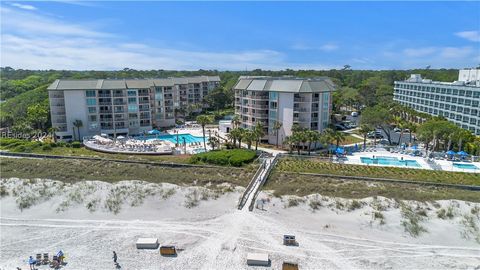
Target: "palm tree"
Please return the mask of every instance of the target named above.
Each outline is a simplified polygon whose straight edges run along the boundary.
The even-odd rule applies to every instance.
[[[331,130],[331,137],[336,143],[336,147],[338,148],[341,141],[342,143],[345,139],[345,133],[341,132],[342,131]]]
[[[366,148],[366,142],[368,133],[372,131],[372,128],[370,126],[366,125],[361,125],[359,131],[361,135],[362,133],[363,139],[363,150],[367,149]]]
[[[319,139],[319,133],[316,131],[311,130],[307,130],[306,133],[306,135],[308,143],[308,155],[312,154],[311,153],[311,145],[313,142],[317,142]]]
[[[255,141],[256,141],[256,135],[254,131],[250,130],[245,130],[243,136],[247,144],[248,149],[251,149],[252,142]]]
[[[77,121],[76,119],[73,123],[74,127],[78,128],[77,129],[78,135],[78,140],[81,141],[80,134],[80,129],[83,125],[83,122],[82,121],[77,119]]]
[[[205,115],[201,115],[196,118],[197,123],[201,125],[202,127],[203,136],[204,150],[207,151],[206,148],[205,131],[205,127],[206,125],[211,123],[212,121],[211,117]]]
[[[241,123],[241,120],[239,115],[234,115],[232,119],[233,128],[238,128]]]
[[[56,133],[59,129],[56,127],[50,127],[48,131],[50,132],[48,133],[51,133],[52,138],[55,143],[56,141]]]
[[[294,142],[293,141],[292,136],[288,136],[284,139],[283,143],[288,145],[289,149],[289,153],[291,154],[292,152],[292,148],[294,147],[292,147]]]
[[[333,139],[332,137],[333,129],[329,128],[326,128],[320,135],[320,142],[324,147],[328,148],[328,147],[330,143]]]
[[[235,128],[231,130],[229,134],[227,134],[227,138],[228,136],[232,141],[233,147],[236,148],[236,142],[240,135],[241,130],[240,132],[239,128]]]
[[[276,140],[276,146],[278,149],[278,141],[279,131],[282,126],[282,123],[277,121],[275,121],[273,127],[274,132],[275,130]]]
[[[246,130],[242,128],[237,128],[238,130],[238,135],[237,140],[238,138],[239,148],[243,147],[241,145],[242,140],[245,136]]]
[[[215,148],[220,142],[218,138],[213,136],[211,137],[209,137],[209,145],[211,146],[212,150],[215,150]]]
[[[257,122],[254,129],[255,137],[255,151],[257,151],[259,141],[265,136],[264,127],[260,122]]]

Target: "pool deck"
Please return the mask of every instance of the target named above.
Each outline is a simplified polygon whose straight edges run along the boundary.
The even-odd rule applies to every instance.
[[[465,163],[459,161],[435,160],[431,163],[427,162],[425,158],[417,156],[412,156],[404,154],[396,153],[392,153],[385,150],[378,150],[374,152],[356,152],[352,154],[354,155],[347,156],[347,160],[341,162],[347,164],[351,164],[369,166],[376,166],[397,167],[413,169],[426,169],[431,170],[440,169],[444,171],[466,172],[469,173],[480,173],[480,169],[475,170],[469,169],[464,169],[458,168],[453,166],[453,163]],[[375,164],[366,164],[361,162],[361,157],[373,158],[373,156],[378,157],[395,157],[399,159],[399,160],[403,157],[404,160],[413,160],[420,164],[420,167],[402,166],[389,165]],[[468,162],[468,164],[474,165],[478,168],[480,168],[480,162]]]

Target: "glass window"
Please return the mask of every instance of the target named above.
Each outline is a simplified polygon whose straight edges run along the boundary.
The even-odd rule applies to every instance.
[[[137,95],[137,91],[135,90],[128,90],[128,96],[136,96]]]
[[[86,96],[89,97],[95,97],[96,95],[96,91],[94,90],[87,90],[86,92]]]
[[[134,105],[128,105],[128,111],[131,112],[137,112],[138,110],[138,106]]]
[[[272,100],[276,100],[278,97],[278,93],[276,92],[269,92],[269,99]]]
[[[96,113],[96,107],[88,107],[88,112],[91,113]]]
[[[91,122],[96,122],[97,120],[97,115],[89,115],[88,120]]]
[[[128,99],[128,103],[130,104],[134,103],[132,104],[136,104],[137,100],[137,98],[135,97],[129,97]]]
[[[87,101],[87,105],[96,105],[96,99],[88,98]]]

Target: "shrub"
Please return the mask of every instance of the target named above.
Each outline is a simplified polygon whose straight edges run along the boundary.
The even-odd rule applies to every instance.
[[[58,144],[54,142],[52,142],[48,145],[51,145],[49,146],[53,148],[58,146]]]
[[[81,143],[76,141],[74,142],[72,142],[71,145],[72,148],[80,148],[81,147]]]
[[[52,146],[50,144],[46,144],[42,146],[42,150],[44,151],[48,151],[52,150]]]
[[[201,153],[194,155],[190,158],[190,162],[195,164],[196,163],[206,163],[220,165],[228,165],[238,167],[251,162],[256,158],[256,152],[252,150],[242,149],[234,149],[232,150],[218,150]]]
[[[359,201],[355,200],[351,200],[353,201],[349,204],[348,208],[350,212],[351,211],[358,209],[362,207],[362,205]]]

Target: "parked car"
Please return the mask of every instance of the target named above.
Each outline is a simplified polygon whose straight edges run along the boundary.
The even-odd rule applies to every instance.
[[[370,132],[367,135],[368,138],[375,138],[380,139],[384,137],[381,133],[382,132],[378,131],[372,132],[374,131]]]
[[[358,112],[352,112],[351,115],[353,117],[357,117],[358,116]]]
[[[401,132],[401,129],[397,127],[392,130],[397,133]]]
[[[348,129],[346,127],[340,124],[335,124],[334,126],[336,130],[343,130],[341,131]]]

